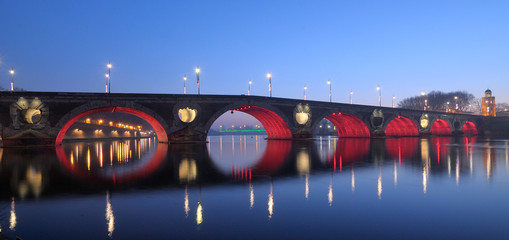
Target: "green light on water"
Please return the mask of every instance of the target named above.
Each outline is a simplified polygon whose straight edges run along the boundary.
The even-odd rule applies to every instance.
[[[234,133],[239,132],[243,133],[248,132],[265,132],[265,130],[221,130],[218,132],[223,133]]]

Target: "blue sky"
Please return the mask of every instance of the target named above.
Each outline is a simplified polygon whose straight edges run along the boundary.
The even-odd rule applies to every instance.
[[[509,27],[509,1],[5,1],[0,1],[0,86],[8,88],[10,80],[8,69],[15,67],[15,86],[36,91],[69,91],[104,92],[106,62],[112,61],[112,92],[163,93],[182,93],[184,74],[188,75],[188,92],[197,93],[194,67],[199,65],[202,71],[200,77],[202,94],[246,94],[249,79],[253,80],[252,95],[268,95],[268,81],[264,75],[270,71],[273,76],[273,96],[302,99],[304,85],[308,85],[307,98],[313,100],[328,100],[327,80],[332,79],[333,101],[347,102],[350,89],[354,92],[354,103],[376,105],[378,100],[376,86],[381,85],[383,105],[390,106],[393,94],[399,99],[434,90],[450,91],[465,90],[480,98],[486,88],[491,88],[498,102],[509,102]]]

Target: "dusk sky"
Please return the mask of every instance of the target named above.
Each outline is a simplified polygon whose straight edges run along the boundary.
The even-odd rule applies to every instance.
[[[328,79],[332,80],[333,102],[347,102],[352,89],[354,103],[376,105],[378,100],[377,85],[381,85],[383,106],[390,106],[393,94],[398,100],[434,90],[448,91],[465,90],[480,98],[488,87],[499,102],[509,102],[509,1],[136,1],[0,1],[0,86],[8,89],[10,81],[8,70],[12,67],[16,70],[15,86],[34,91],[104,92],[106,65],[110,60],[113,65],[111,82],[112,92],[153,93],[183,93],[183,75],[188,75],[188,93],[197,93],[194,67],[200,65],[201,94],[247,94],[248,81],[252,79],[252,94],[266,96],[268,91],[267,71],[272,73],[273,95],[277,97],[302,98],[304,85],[308,85],[307,96],[310,100],[328,101]]]

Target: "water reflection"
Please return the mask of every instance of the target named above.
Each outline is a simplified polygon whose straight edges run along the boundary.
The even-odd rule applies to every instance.
[[[172,223],[181,226],[190,223],[196,228],[205,229],[226,218],[218,213],[230,216],[244,210],[253,212],[251,216],[260,216],[271,224],[277,224],[282,219],[310,212],[306,207],[313,207],[313,211],[337,210],[348,211],[344,206],[355,206],[356,202],[374,201],[382,203],[405,199],[407,193],[417,199],[421,197],[436,198],[438,192],[451,192],[446,186],[461,186],[462,191],[468,193],[474,184],[489,184],[494,186],[509,177],[509,140],[496,141],[471,137],[390,138],[384,139],[342,139],[325,137],[314,141],[268,141],[256,136],[211,136],[208,143],[188,144],[158,144],[152,139],[67,143],[55,149],[41,149],[29,151],[16,149],[3,149],[0,170],[1,198],[6,204],[2,221],[3,231],[19,231],[26,223],[38,218],[25,211],[23,203],[33,198],[50,199],[54,197],[71,198],[80,198],[82,193],[98,195],[100,199],[100,219],[105,219],[108,237],[119,237],[126,228],[126,216],[136,208],[126,208],[122,198],[132,198],[133,204],[139,204],[140,200],[151,204],[157,194],[166,194],[165,201],[177,199],[178,203],[146,208],[147,214],[155,215],[176,206],[172,216],[163,216],[173,219]],[[135,199],[135,195],[148,196],[152,190],[156,191],[153,196]],[[106,203],[104,207],[104,195],[106,191]],[[182,219],[172,218],[175,214]],[[229,202],[225,208],[225,198]],[[91,222],[98,219],[86,219]]]

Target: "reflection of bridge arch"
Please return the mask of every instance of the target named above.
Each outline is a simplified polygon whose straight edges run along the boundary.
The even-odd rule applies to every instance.
[[[412,138],[389,138],[385,139],[385,145],[387,152],[391,158],[397,158],[400,162],[403,158],[408,160],[412,159],[412,158],[416,152],[418,147],[418,143],[420,138],[416,138],[410,137]]]
[[[217,112],[212,115],[205,126],[206,129],[210,129],[213,123],[223,114],[230,111],[232,112],[237,111],[243,112],[248,114],[256,118],[263,126],[266,131],[268,139],[292,139],[292,134],[289,128],[290,125],[284,114],[277,109],[268,105],[264,104],[252,104],[231,104]]]
[[[62,165],[66,169],[73,175],[84,179],[101,181],[113,183],[123,183],[147,176],[159,168],[159,167],[165,159],[168,151],[168,145],[164,144],[158,144],[153,154],[145,156],[140,164],[133,165],[133,168],[125,168],[125,164],[118,166],[126,169],[117,170],[115,173],[115,169],[111,169],[111,171],[101,172],[104,174],[91,174],[90,172],[75,166],[73,161],[71,161],[69,154],[65,152],[63,145],[58,145],[55,150],[57,155],[58,160]]]
[[[338,163],[342,169],[342,165],[346,163],[347,164],[352,163],[356,161],[362,160],[368,154],[370,149],[371,141],[369,138],[338,138],[337,140],[336,147],[334,155],[334,167]]]
[[[462,127],[462,131],[464,135],[476,135],[478,134],[478,130],[476,126],[473,122],[469,121],[465,121],[465,122]]]
[[[385,130],[385,135],[388,136],[419,136],[419,132],[416,124],[410,119],[406,117],[401,116],[397,116],[388,122],[388,123]]]
[[[451,135],[452,133],[450,124],[446,121],[442,119],[436,119],[433,123],[431,127],[431,134],[434,135]]]
[[[56,146],[61,144],[65,134],[71,125],[81,118],[90,114],[100,112],[121,112],[131,114],[141,118],[149,123],[154,130],[157,136],[159,142],[168,142],[168,136],[166,131],[167,125],[163,119],[158,115],[154,112],[142,106],[132,104],[128,107],[110,104],[106,104],[105,106],[98,106],[95,104],[87,104],[79,107],[71,111],[62,117],[56,125],[59,130],[58,134],[56,138]]]
[[[267,140],[265,150],[262,156],[258,160],[247,165],[237,164],[233,162],[229,169],[231,169],[231,174],[234,178],[241,179],[251,179],[251,175],[267,175],[271,174],[275,172],[282,167],[285,161],[289,155],[292,147],[292,142],[283,140]],[[225,166],[220,166],[216,161],[220,159],[216,159],[212,156],[209,156],[211,160],[217,168],[224,174],[228,174],[228,171]]]
[[[370,132],[368,128],[364,122],[358,117],[352,114],[339,112],[340,113],[334,113],[325,117],[328,120],[333,123],[336,128],[338,133],[338,137],[370,137]]]

